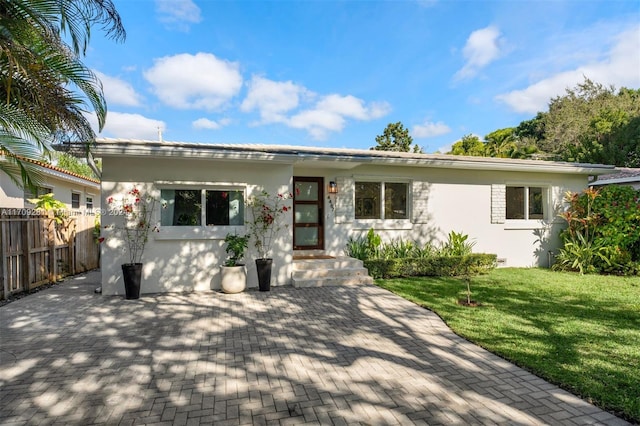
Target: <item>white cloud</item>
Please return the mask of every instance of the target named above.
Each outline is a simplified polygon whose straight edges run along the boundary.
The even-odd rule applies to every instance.
[[[310,103],[319,97],[305,87],[289,81],[283,82],[274,81],[258,76],[254,76],[249,84],[248,93],[240,108],[245,112],[257,110],[260,115],[260,121],[253,124],[281,123],[289,127],[307,131],[313,139],[320,140],[325,139],[330,132],[340,132],[345,126],[348,119],[365,121],[379,118],[389,113],[391,107],[385,102],[372,102],[367,104],[363,100],[350,95],[343,96],[338,94],[332,94],[321,97],[315,103]]]
[[[198,53],[194,55],[188,54],[179,54],[155,59],[153,67],[144,72],[144,76],[153,86],[152,90],[162,102],[169,106],[182,109],[202,109],[210,111],[220,109],[240,91],[243,82],[238,63],[219,59],[211,53]]]
[[[419,125],[415,125],[411,133],[413,137],[420,138],[426,138],[440,136],[451,132],[451,128],[442,122],[431,122],[427,121],[423,124]]]
[[[122,113],[110,111],[107,116],[106,124],[100,135],[107,137],[114,137],[128,139],[133,139],[158,140],[158,128],[162,131],[166,130],[166,125],[163,121],[151,119],[138,114]],[[94,113],[88,117],[93,127],[97,132],[97,124]]]
[[[200,8],[191,0],[156,0],[156,11],[160,22],[164,23],[167,28],[174,29],[185,32],[189,30],[189,24],[199,23],[201,20]]]
[[[345,119],[339,114],[331,111],[315,109],[300,112],[289,119],[287,124],[292,128],[303,129],[307,131],[313,139],[320,140],[326,139],[330,131],[331,132],[339,132],[345,127]]]
[[[546,110],[550,101],[553,97],[565,95],[566,88],[571,88],[582,82],[586,77],[596,82],[606,85],[613,85],[617,87],[640,87],[640,51],[639,47],[640,31],[640,25],[617,36],[614,45],[603,60],[579,66],[575,69],[562,72],[536,82],[524,89],[516,90],[496,96],[495,99],[506,104],[513,110],[519,113],[533,113]]]
[[[109,76],[98,71],[93,71],[103,84],[103,88],[106,100],[109,105],[134,106],[140,106],[142,98],[135,90],[131,84],[125,81],[115,77]]]
[[[319,100],[314,107],[301,111],[290,118],[287,123],[290,127],[304,129],[316,140],[322,140],[326,138],[330,132],[338,132],[342,130],[346,124],[346,118],[351,118],[363,121],[379,118],[389,113],[391,108],[387,102],[373,102],[367,105],[360,99],[350,95],[344,96],[333,94],[324,97]]]
[[[309,93],[304,87],[297,85],[290,81],[282,82],[277,82],[258,76],[253,76],[250,82],[247,96],[241,104],[240,109],[245,112],[249,112],[258,109],[262,124],[285,121],[285,114],[299,105],[301,95]]]
[[[484,67],[501,56],[501,52],[500,45],[502,41],[500,38],[500,31],[495,26],[490,26],[485,28],[477,30],[471,33],[463,49],[463,55],[466,61],[464,65],[454,76],[454,80],[460,80],[473,78]]]
[[[372,103],[367,107],[363,100],[350,95],[344,96],[333,94],[325,97],[319,102],[316,108],[322,110],[331,111],[346,117],[354,118],[360,120],[368,120],[382,117],[388,113],[390,108],[387,103]]]
[[[203,129],[216,130],[222,128],[230,123],[230,119],[225,118],[217,121],[215,121],[205,118],[200,118],[192,122],[192,127],[196,129]]]

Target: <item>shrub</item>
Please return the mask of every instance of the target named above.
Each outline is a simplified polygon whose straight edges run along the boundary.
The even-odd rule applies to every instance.
[[[561,215],[569,225],[560,235],[564,245],[559,251],[554,269],[576,271],[582,273],[606,273],[630,275],[638,274],[636,264],[640,259],[640,192],[628,186],[609,186],[596,190],[592,188],[585,190],[582,194],[570,193],[566,197],[570,207]]]
[[[497,257],[495,254],[473,253],[462,256],[438,256],[426,258],[403,258],[381,259],[370,259],[364,260],[364,265],[368,270],[370,275],[375,278],[388,278],[418,276],[465,276],[486,273],[495,268],[497,264]]]

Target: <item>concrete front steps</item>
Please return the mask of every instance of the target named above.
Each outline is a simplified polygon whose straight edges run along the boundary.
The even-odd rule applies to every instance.
[[[295,253],[292,268],[292,285],[297,288],[306,287],[339,286],[343,285],[364,284],[369,284],[373,283],[373,279],[368,274],[367,269],[363,267],[363,262],[357,259],[347,257],[325,258],[325,256],[308,256]]]

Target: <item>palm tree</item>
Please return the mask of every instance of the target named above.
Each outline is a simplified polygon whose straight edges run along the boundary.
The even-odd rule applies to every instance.
[[[84,143],[88,152],[91,142],[95,140],[95,134],[85,114],[89,112],[96,114],[100,131],[104,126],[107,110],[101,83],[92,71],[79,60],[86,52],[90,37],[90,30],[93,25],[100,25],[108,36],[120,42],[127,36],[119,16],[111,0],[0,0],[0,96],[0,169],[9,175],[14,181],[33,187],[40,178],[34,171],[34,165],[24,159],[40,159],[49,157],[53,143],[72,141]],[[70,45],[62,40],[63,35],[69,35]]]

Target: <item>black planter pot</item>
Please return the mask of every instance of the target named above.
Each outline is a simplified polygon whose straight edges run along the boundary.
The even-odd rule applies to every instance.
[[[270,291],[271,273],[273,260],[269,258],[265,259],[257,259],[255,260],[257,271],[259,287],[259,291]]]
[[[143,263],[134,263],[132,264],[122,264],[123,277],[125,286],[125,299],[138,299],[140,295],[142,269]]]

